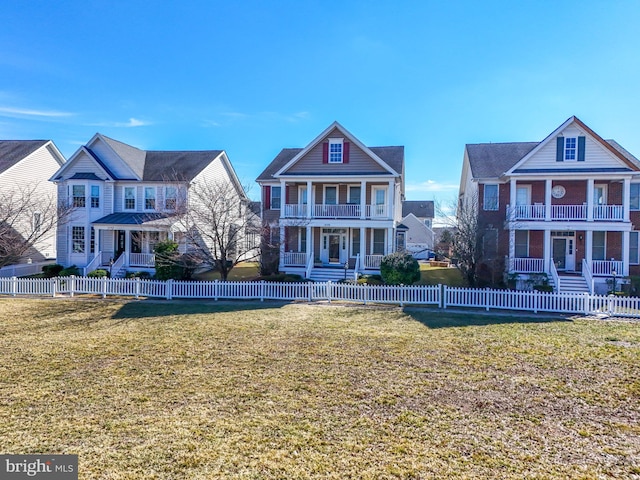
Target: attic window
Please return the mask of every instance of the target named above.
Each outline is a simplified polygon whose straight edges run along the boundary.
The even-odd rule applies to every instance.
[[[329,152],[328,163],[343,163],[343,138],[329,138]]]
[[[564,161],[573,161],[577,159],[577,138],[573,137],[569,137],[565,139],[564,154]]]

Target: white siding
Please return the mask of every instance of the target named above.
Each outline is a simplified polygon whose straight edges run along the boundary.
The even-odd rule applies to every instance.
[[[110,147],[98,138],[94,143],[90,145],[90,149],[95,153],[97,157],[101,159],[105,164],[117,178],[130,179],[136,178],[134,174],[131,171],[113,151]]]
[[[73,161],[73,163],[68,166],[63,175],[63,179],[68,179],[77,173],[93,173],[100,178],[105,178],[105,173],[95,161],[95,160],[82,151]],[[55,171],[50,175],[52,176]]]

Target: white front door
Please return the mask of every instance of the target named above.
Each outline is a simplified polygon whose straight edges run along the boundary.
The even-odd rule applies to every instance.
[[[321,243],[321,247],[320,258],[323,263],[330,264],[344,264],[347,260],[347,229],[323,229]]]

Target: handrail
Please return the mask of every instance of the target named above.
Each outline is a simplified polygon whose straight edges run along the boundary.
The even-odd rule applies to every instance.
[[[102,252],[98,251],[94,256],[92,260],[83,268],[83,274],[86,275],[90,272],[94,270],[99,266],[102,264]]]
[[[586,281],[587,285],[590,294],[593,294],[594,288],[594,281],[589,262],[585,259],[583,259],[582,262],[582,273]]]
[[[555,291],[556,293],[560,291],[560,278],[557,271],[553,258],[551,258],[550,261],[550,272],[552,276],[554,283],[555,287]]]
[[[126,257],[126,256],[123,251],[110,267],[110,275],[117,274],[124,264]]]
[[[357,282],[359,276],[360,260],[360,256],[359,252],[356,256],[354,267],[354,280]]]
[[[314,259],[313,255],[309,255],[307,263],[306,268],[305,278],[310,278],[314,263]]]

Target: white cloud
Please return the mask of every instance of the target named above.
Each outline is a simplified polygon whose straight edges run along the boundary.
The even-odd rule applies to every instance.
[[[440,182],[432,180],[428,180],[420,183],[415,183],[407,184],[405,188],[406,192],[422,192],[429,193],[456,192],[459,188],[459,184],[453,183]]]
[[[52,110],[45,110],[21,108],[9,107],[0,107],[0,116],[10,117],[14,118],[31,117],[40,117],[51,118],[66,117],[74,115],[69,112],[58,111]]]
[[[93,123],[89,124],[90,126],[103,127],[128,128],[131,128],[152,125],[152,122],[137,119],[132,117],[126,122],[107,122]]]

